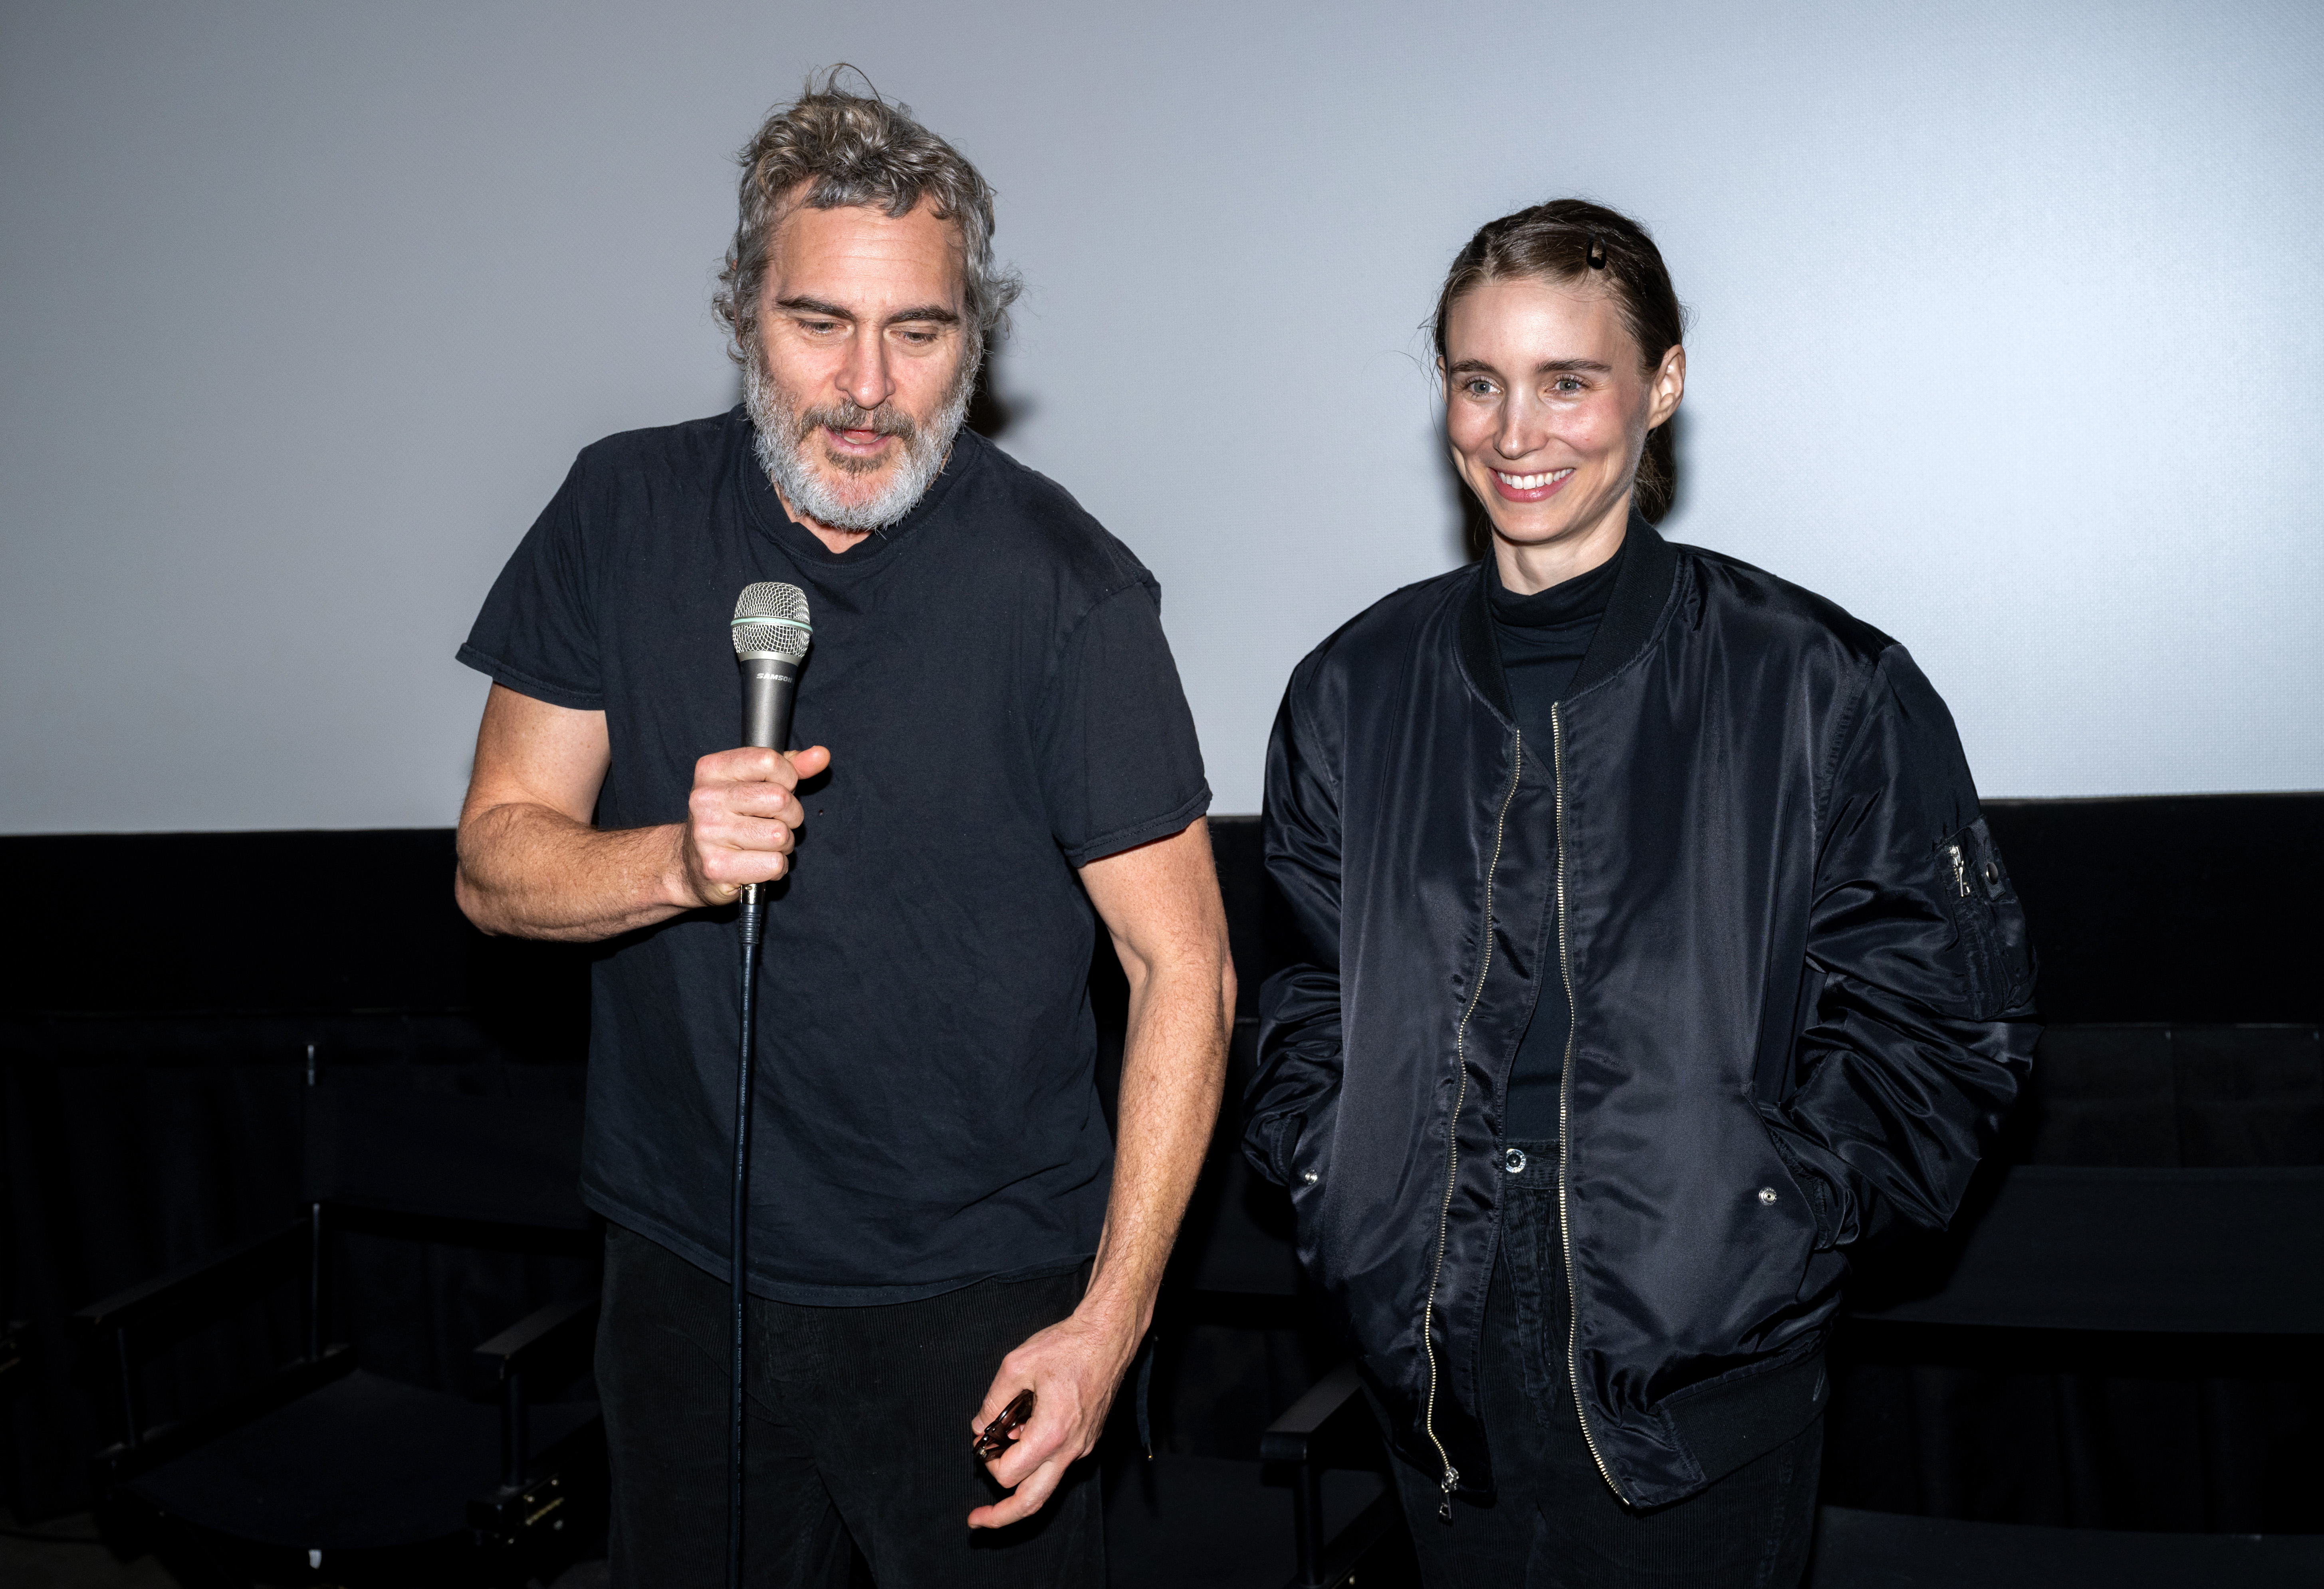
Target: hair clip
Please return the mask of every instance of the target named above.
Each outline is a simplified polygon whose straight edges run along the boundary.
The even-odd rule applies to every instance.
[[[1603,270],[1607,268],[1607,253],[1602,240],[1594,231],[1591,235],[1586,259],[1587,265],[1593,270]]]

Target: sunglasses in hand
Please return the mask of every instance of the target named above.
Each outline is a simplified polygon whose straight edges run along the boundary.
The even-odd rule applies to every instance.
[[[1014,1434],[1031,1419],[1036,1403],[1035,1392],[1028,1388],[1021,1392],[973,1439],[972,1452],[980,1461],[990,1463],[1005,1453]]]

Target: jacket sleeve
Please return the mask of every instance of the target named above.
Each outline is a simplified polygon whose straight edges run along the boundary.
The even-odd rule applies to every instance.
[[[1891,646],[1875,667],[1825,801],[1807,943],[1807,1024],[1796,1048],[1795,1087],[1769,1128],[1818,1209],[1822,1245],[1841,1248],[1897,1220],[1939,1229],[1953,1216],[1978,1162],[2027,1076],[2038,1028],[2032,1002],[2034,969],[2021,906],[1985,824],[1950,712],[1902,648]]]
[[[1342,1060],[1339,950],[1342,899],[1340,785],[1330,749],[1314,730],[1302,703],[1314,671],[1314,658],[1296,671],[1276,720],[1268,748],[1262,823],[1270,958],[1277,962],[1261,990],[1259,1057],[1246,1100],[1245,1154],[1261,1175],[1287,1185],[1302,1133],[1335,1102]]]

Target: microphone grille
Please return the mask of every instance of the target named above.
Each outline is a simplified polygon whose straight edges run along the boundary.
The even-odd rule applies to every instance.
[[[737,600],[732,622],[733,650],[739,658],[779,657],[798,663],[807,655],[812,634],[807,601],[798,586],[779,582],[763,582],[746,586]]]

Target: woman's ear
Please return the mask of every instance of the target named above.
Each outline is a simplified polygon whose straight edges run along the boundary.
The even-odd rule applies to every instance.
[[[1685,378],[1685,352],[1683,345],[1674,344],[1666,351],[1650,385],[1647,427],[1650,430],[1660,427],[1675,412],[1683,398]]]

